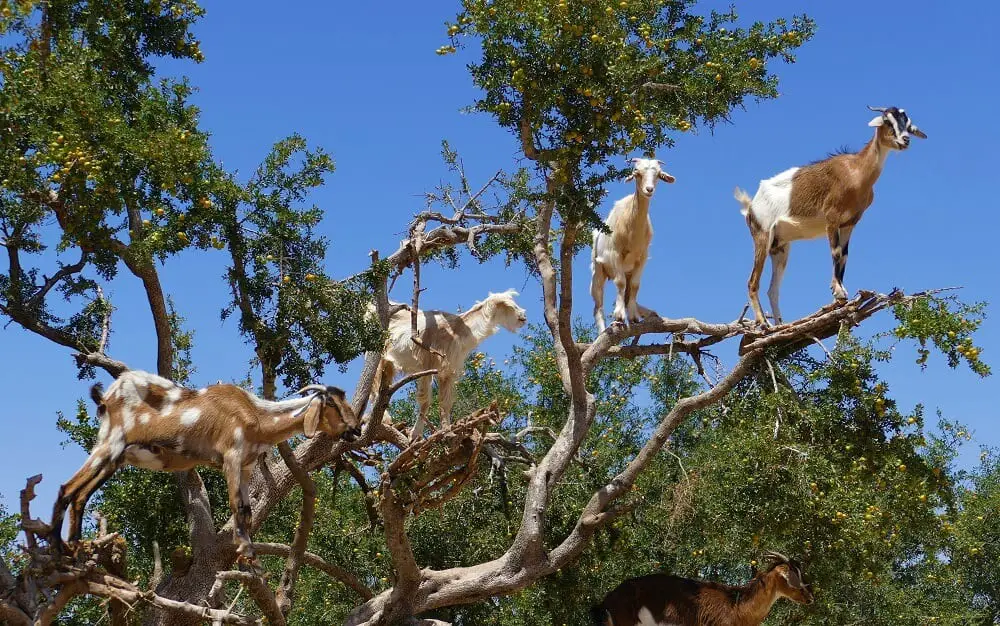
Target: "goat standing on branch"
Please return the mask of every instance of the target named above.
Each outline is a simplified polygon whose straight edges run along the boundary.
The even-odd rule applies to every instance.
[[[868,108],[880,114],[868,124],[876,128],[873,138],[857,153],[836,154],[824,160],[802,167],[791,168],[769,179],[762,180],[753,200],[740,188],[735,189],[735,196],[742,206],[741,212],[746,219],[754,244],[754,264],[748,283],[749,299],[758,323],[767,324],[759,299],[759,286],[766,255],[771,255],[772,276],[768,294],[774,320],[780,324],[779,289],[788,259],[790,241],[817,238],[825,233],[828,237],[833,261],[833,277],[831,286],[835,299],[844,300],[848,297],[843,285],[851,233],[874,198],[873,187],[881,173],[889,151],[908,149],[911,134],[920,138],[927,138],[925,134],[914,125],[902,108]]]
[[[673,184],[675,178],[661,169],[662,162],[652,159],[633,158],[633,172],[625,180],[635,180],[635,192],[617,201],[606,219],[606,224],[611,232],[607,234],[598,229],[593,230],[591,292],[594,302],[594,316],[599,333],[606,329],[603,309],[605,284],[609,280],[614,282],[617,292],[613,316],[615,321],[624,323],[626,314],[630,322],[637,322],[651,312],[637,304],[637,296],[644,267],[648,259],[649,245],[654,234],[648,212],[651,198],[658,180]]]
[[[773,561],[769,570],[758,574],[745,586],[732,586],[706,581],[700,581],[663,574],[654,574],[626,581],[606,596],[602,603],[591,610],[596,626],[757,626],[764,621],[777,599],[784,597],[801,604],[811,604],[814,596],[803,580],[800,564],[780,554],[771,552],[766,556]]]
[[[128,371],[119,377],[102,396],[100,385],[93,385],[91,392],[101,424],[96,444],[84,465],[60,490],[53,512],[51,543],[59,549],[63,513],[70,507],[70,541],[81,539],[83,513],[87,500],[123,464],[154,470],[185,471],[201,464],[221,468],[226,477],[230,505],[236,521],[235,533],[241,558],[253,559],[249,533],[251,504],[248,493],[250,472],[258,458],[275,444],[302,433],[311,438],[318,432],[351,440],[358,434],[359,421],[340,388],[311,384],[298,391],[305,397],[276,402],[263,400],[234,385],[215,385],[196,391],[181,387],[166,379],[146,372]]]
[[[480,343],[497,332],[502,327],[515,334],[526,322],[526,313],[513,298],[519,294],[512,289],[498,294],[492,293],[465,312],[458,315],[438,310],[419,310],[417,317],[417,330],[419,343],[412,341],[410,308],[405,307],[393,314],[389,320],[387,346],[372,391],[370,403],[373,407],[381,388],[388,388],[396,374],[410,375],[429,370],[438,370],[434,376],[438,386],[441,426],[449,426],[455,384],[462,376],[466,359]],[[419,415],[411,433],[411,441],[422,436],[431,402],[431,377],[425,376],[417,380],[417,399],[419,406]]]

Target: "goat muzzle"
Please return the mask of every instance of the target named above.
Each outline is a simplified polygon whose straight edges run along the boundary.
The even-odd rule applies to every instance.
[[[353,442],[357,440],[361,435],[361,428],[356,426],[344,432],[341,437],[344,441]]]

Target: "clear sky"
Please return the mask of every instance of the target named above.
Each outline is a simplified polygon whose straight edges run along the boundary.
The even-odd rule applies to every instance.
[[[995,116],[1000,3],[977,3],[966,12],[923,0],[900,7],[861,1],[737,1],[743,20],[770,19],[807,11],[818,22],[817,36],[802,48],[796,65],[779,66],[781,97],[735,112],[732,125],[679,136],[675,149],[659,153],[678,182],[659,186],[651,204],[655,235],[639,301],[669,317],[692,316],[718,322],[734,320],[742,310],[753,247],[731,191],[738,184],[753,193],[760,179],[822,157],[844,144],[858,150],[870,137],[868,105],[904,107],[929,138],[889,158],[872,206],[854,233],[846,281],[847,289],[910,290],[961,285],[963,299],[1000,302],[996,161],[992,154],[1000,138]],[[323,227],[332,244],[327,272],[336,278],[364,269],[370,248],[394,251],[411,215],[422,208],[422,195],[446,175],[438,154],[442,138],[459,150],[475,185],[499,169],[516,167],[516,143],[485,116],[462,113],[476,95],[465,67],[470,51],[440,58],[433,51],[445,42],[443,21],[454,16],[457,2],[227,2],[206,0],[207,16],[196,27],[207,60],[202,65],[163,63],[164,74],[186,73],[199,90],[194,97],[217,158],[246,177],[276,140],[296,131],[332,152],[338,169],[313,197],[327,212]],[[56,410],[71,414],[90,383],[78,381],[68,351],[11,325],[0,332],[0,396],[6,398],[0,416],[0,496],[13,509],[26,475],[45,473],[34,512],[46,518],[56,490],[86,457],[55,429]],[[225,299],[221,252],[176,256],[162,271],[163,283],[196,333],[196,384],[242,378],[250,356],[232,322],[218,321]],[[904,409],[919,403],[970,424],[979,444],[1000,444],[997,414],[998,381],[948,369],[939,357],[922,373],[908,348],[884,372]],[[489,291],[518,288],[531,322],[542,323],[538,286],[519,269],[471,262],[457,270],[425,269],[423,306],[451,310],[466,308]],[[136,280],[122,277],[109,290],[117,310],[110,354],[136,368],[155,370],[155,348],[149,316]],[[831,266],[826,242],[794,243],[781,297],[786,319],[801,316],[828,302]],[[589,319],[589,250],[576,257],[576,315]],[[988,320],[979,336],[986,362],[998,365],[1000,334],[996,320]],[[513,337],[505,332],[483,345],[498,360],[509,352]],[[345,372],[330,371],[326,382],[352,388],[359,368],[356,363]],[[601,212],[631,189],[625,183],[612,185]],[[405,300],[410,286],[404,281],[391,296]],[[977,451],[974,443],[961,458],[971,464]],[[885,326],[885,314],[864,332]],[[729,3],[704,2],[705,10]],[[607,308],[614,302],[608,285]]]

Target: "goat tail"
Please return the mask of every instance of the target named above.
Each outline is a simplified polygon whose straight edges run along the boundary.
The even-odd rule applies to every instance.
[[[90,395],[92,399],[99,407],[103,406],[103,386],[99,383],[95,383],[90,390]]]
[[[750,213],[752,201],[751,197],[743,189],[736,187],[734,191],[734,198],[742,205],[740,211],[744,217],[748,217]]]
[[[609,612],[602,606],[599,605],[591,607],[590,611],[594,626],[613,626]]]

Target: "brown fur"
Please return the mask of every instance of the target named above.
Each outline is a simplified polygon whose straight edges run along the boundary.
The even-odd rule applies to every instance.
[[[787,578],[795,564],[778,563],[765,572],[757,575],[746,586],[731,586],[709,581],[700,581],[663,574],[654,574],[626,581],[606,596],[602,603],[593,610],[595,621],[599,626],[638,626],[641,612],[645,608],[657,623],[685,626],[757,626],[767,617],[774,602],[783,596],[799,603],[812,603],[812,594],[806,587],[793,587]]]
[[[759,299],[759,287],[765,261],[769,254],[772,259],[772,280],[769,294],[776,323],[782,322],[777,303],[778,288],[786,265],[791,241],[816,236],[813,232],[797,232],[792,223],[802,224],[821,220],[829,242],[834,270],[831,285],[835,298],[846,299],[847,293],[843,286],[850,238],[854,228],[874,199],[873,186],[881,174],[888,152],[896,148],[894,134],[889,125],[878,126],[873,137],[859,152],[838,154],[799,169],[793,177],[788,209],[788,222],[780,222],[770,230],[763,228],[754,217],[749,196],[737,189],[737,199],[741,202],[754,243],[754,263],[748,283],[748,294],[757,322],[767,324]]]
[[[234,385],[215,385],[197,392],[178,386],[163,378],[142,372],[131,371],[122,374],[104,395],[96,384],[90,394],[97,404],[101,427],[97,442],[84,465],[60,490],[52,516],[52,538],[54,545],[59,546],[63,513],[70,507],[70,540],[79,540],[85,505],[90,496],[123,464],[167,471],[184,471],[199,465],[221,468],[226,476],[231,508],[236,518],[236,532],[242,554],[249,553],[250,502],[247,493],[250,472],[259,456],[275,444],[303,432],[310,436],[318,429],[334,437],[356,431],[359,423],[342,390],[331,387],[314,390],[308,397],[279,403],[265,402]]]

